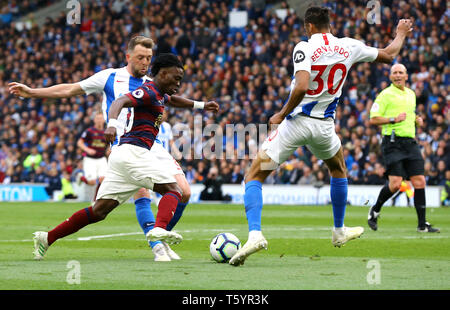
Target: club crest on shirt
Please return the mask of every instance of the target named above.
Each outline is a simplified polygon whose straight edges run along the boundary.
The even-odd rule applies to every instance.
[[[303,61],[305,59],[305,55],[303,51],[299,50],[294,54],[294,61],[295,63],[299,63]]]
[[[139,99],[143,97],[144,95],[144,91],[142,89],[138,89],[134,91],[133,90],[132,94],[135,98]]]

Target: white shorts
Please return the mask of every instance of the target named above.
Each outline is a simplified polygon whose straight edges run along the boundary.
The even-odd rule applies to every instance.
[[[87,180],[96,180],[100,177],[102,177],[106,175],[107,168],[108,166],[106,157],[97,158],[85,157],[83,159],[83,166],[84,176],[85,176]]]
[[[137,191],[141,188],[145,188],[153,190],[153,186],[156,184],[176,183],[174,175],[168,172],[168,167],[166,167],[160,162],[155,153],[141,147],[129,144],[125,144],[118,146],[114,146],[108,159],[108,169],[104,180],[101,184],[96,199],[112,199],[117,201],[121,204],[127,201]]]
[[[305,146],[319,159],[324,160],[332,158],[339,150],[341,146],[341,142],[335,131],[335,124],[332,118],[322,119],[316,119],[301,115],[296,115],[294,118],[283,120],[276,130],[269,135],[262,145],[262,149],[274,162],[280,164],[287,160],[298,147]]]
[[[164,148],[162,144],[155,141],[150,151],[152,153],[157,157],[161,165],[165,167],[167,172],[173,175],[177,175],[180,174],[184,175],[184,173],[180,165],[179,164],[168,151]]]

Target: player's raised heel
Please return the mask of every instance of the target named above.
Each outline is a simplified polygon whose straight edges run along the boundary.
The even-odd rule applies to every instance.
[[[158,262],[162,262],[171,261],[171,259],[166,251],[164,245],[161,243],[157,243],[152,249],[153,254],[154,252],[154,261]]]
[[[378,227],[377,221],[380,213],[373,210],[373,206],[369,209],[368,218],[368,225],[372,230],[377,231]]]
[[[46,253],[49,247],[47,239],[48,233],[46,232],[38,231],[32,234],[35,236],[33,237],[34,245],[34,250],[33,252],[35,261],[36,260],[43,260]]]
[[[345,243],[349,241],[360,237],[364,232],[364,228],[359,226],[357,227],[343,227],[343,229],[339,231],[335,230],[335,228],[333,228],[332,235],[332,244],[336,247],[340,247],[344,245]]]
[[[180,243],[183,239],[181,235],[177,233],[172,231],[168,231],[160,227],[155,227],[146,234],[146,237],[148,241],[161,241],[166,242],[170,244],[176,244]]]
[[[253,239],[249,239],[242,248],[238,250],[234,256],[230,259],[229,264],[235,266],[243,265],[245,261],[246,258],[250,255],[262,249],[266,249],[266,251],[268,247],[268,243],[266,239],[261,235],[259,238]]]

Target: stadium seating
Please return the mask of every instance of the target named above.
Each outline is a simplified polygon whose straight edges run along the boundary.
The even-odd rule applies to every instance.
[[[199,139],[194,133],[195,122],[219,124],[225,133],[227,124],[265,124],[273,113],[280,109],[288,97],[292,71],[292,51],[297,42],[306,39],[301,16],[289,11],[283,20],[277,17],[272,5],[268,5],[262,10],[252,6],[250,1],[192,1],[187,6],[176,0],[159,1],[153,0],[122,6],[112,1],[98,1],[82,4],[82,24],[67,25],[64,14],[55,19],[50,19],[41,27],[35,26],[31,29],[16,30],[10,6],[0,3],[0,183],[45,180],[45,175],[56,169],[61,176],[64,170],[74,177],[82,157],[81,151],[76,148],[76,141],[84,129],[92,124],[93,106],[101,100],[99,95],[59,100],[19,99],[9,94],[7,84],[11,81],[18,81],[33,87],[46,87],[55,84],[76,82],[106,68],[126,65],[124,52],[127,40],[134,34],[143,34],[152,37],[157,44],[156,53],[171,52],[180,56],[185,64],[186,72],[181,95],[197,100],[217,100],[221,105],[221,111],[215,115],[172,110],[169,121],[174,127],[177,123],[189,125],[192,133],[176,139],[192,143],[192,155],[200,152],[208,137]],[[449,123],[450,119],[450,73],[448,62],[449,11],[446,7],[446,1],[384,1],[381,10],[381,24],[368,24],[365,19],[367,1],[346,1],[321,1],[333,11],[332,31],[337,36],[350,36],[376,47],[385,47],[394,34],[396,22],[399,18],[410,17],[415,19],[414,31],[396,61],[406,64],[410,78],[409,85],[417,94],[417,107],[425,121],[425,127],[418,130],[418,139],[426,159],[426,176],[428,185],[445,185],[445,171],[450,169]],[[345,84],[336,116],[337,129],[344,146],[350,184],[383,184],[383,169],[380,165],[380,130],[368,124],[368,111],[378,92],[389,84],[389,65],[357,64],[350,73]],[[233,158],[199,160],[194,156],[180,159],[189,181],[195,184],[206,180],[210,167],[217,166],[225,183],[240,183],[249,165],[253,146],[261,143],[266,135],[257,131],[257,140],[247,139],[245,148],[234,139],[224,139],[225,149],[232,148]],[[299,148],[293,156],[266,180],[273,184],[311,184],[318,181],[328,182],[329,178],[325,165],[311,155],[306,148]],[[247,11],[249,20],[246,28],[228,28],[228,13],[233,10]],[[43,172],[23,168],[23,163],[35,145],[42,156],[41,165]],[[27,1],[36,7],[52,1]]]

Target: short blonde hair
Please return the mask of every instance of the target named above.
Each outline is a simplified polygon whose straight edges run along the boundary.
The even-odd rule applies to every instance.
[[[141,45],[147,48],[153,49],[154,45],[155,45],[152,39],[141,35],[139,35],[134,37],[129,41],[128,46],[127,52],[129,53],[133,51],[137,45]]]

